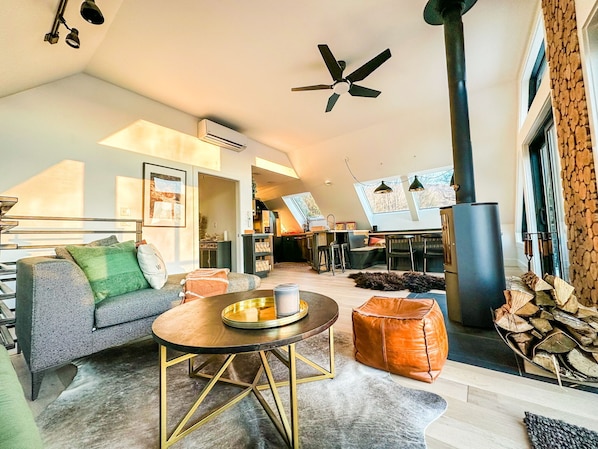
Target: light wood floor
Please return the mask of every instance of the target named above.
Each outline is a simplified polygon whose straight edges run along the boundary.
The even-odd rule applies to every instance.
[[[448,410],[426,430],[426,441],[430,449],[460,448],[465,449],[522,449],[530,447],[522,419],[526,411],[562,420],[598,431],[598,395],[569,388],[562,388],[548,383],[488,370],[451,361],[447,361],[442,373],[433,385],[397,376],[392,377],[398,383],[405,386],[434,392],[444,397],[448,404]],[[355,287],[353,280],[347,277],[352,271],[318,274],[305,264],[277,264],[268,277],[262,280],[262,288],[272,288],[281,283],[292,282],[298,284],[302,290],[314,291],[333,298],[339,304],[340,315],[334,329],[338,332],[352,332],[351,311],[375,294],[396,297],[406,296],[409,292],[375,292]],[[38,400],[29,404],[37,416],[68,384],[74,373],[72,368],[67,367],[46,375]],[[14,355],[13,361],[25,390],[29,393],[29,380],[27,370],[21,355]],[[368,269],[370,271],[385,271],[384,265]]]
[[[562,420],[598,431],[598,395],[569,388],[562,388],[551,384],[458,363],[447,361],[442,373],[433,385],[393,375],[393,379],[398,383],[405,386],[434,392],[442,396],[448,403],[448,410],[427,428],[426,435],[427,446],[431,449],[459,448],[464,449],[517,449],[530,448],[525,427],[522,420],[526,411]],[[344,273],[316,273],[305,265],[297,264],[278,264],[268,277],[262,280],[262,288],[272,288],[279,283],[290,282],[297,283],[301,289],[320,293],[335,299],[339,305],[340,315],[335,327],[335,331],[352,332],[351,311],[375,294],[393,297],[405,297],[409,291],[391,292],[376,292],[355,287],[354,281],[346,276],[357,270],[349,270]],[[385,271],[384,265],[367,269],[370,271]]]

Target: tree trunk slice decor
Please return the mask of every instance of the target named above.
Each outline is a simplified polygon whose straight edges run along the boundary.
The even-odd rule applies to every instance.
[[[596,230],[598,226],[598,196],[593,149],[590,131],[590,122],[579,42],[575,4],[575,0],[541,0],[545,31],[545,44],[558,149],[561,162],[561,176],[567,232],[567,249],[569,253],[569,278],[577,293],[577,301],[586,306],[595,306],[598,302],[598,251]],[[573,314],[574,303],[567,306]]]

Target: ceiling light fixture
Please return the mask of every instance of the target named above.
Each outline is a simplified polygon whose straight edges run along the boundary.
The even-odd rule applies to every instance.
[[[67,24],[63,17],[61,15],[60,19],[61,23],[69,30],[69,34],[66,36],[65,41],[70,47],[75,48],[80,48],[80,41],[78,35],[78,30],[75,28],[70,28]]]
[[[456,192],[459,188],[459,185],[458,185],[455,183],[454,174],[451,177],[450,184],[449,184]]]
[[[424,190],[424,186],[422,184],[418,179],[417,175],[415,175],[414,180],[409,187],[409,191],[411,192],[416,191],[422,191]]]
[[[80,48],[79,32],[78,29],[69,27],[64,18],[64,14],[68,1],[69,0],[60,0],[58,7],[52,26],[51,31],[45,35],[44,40],[52,44],[56,44],[59,39],[59,27],[61,23],[70,31],[65,40],[65,42],[73,48]],[[81,14],[84,19],[90,23],[95,24],[101,24],[104,22],[104,18],[101,12],[93,0],[85,0],[81,6]]]
[[[104,23],[104,18],[102,13],[96,4],[94,0],[85,0],[81,6],[80,12],[82,17],[88,22],[95,25],[99,25]]]
[[[392,192],[393,191],[392,188],[385,184],[383,180],[381,183],[374,191],[375,194],[387,194]]]

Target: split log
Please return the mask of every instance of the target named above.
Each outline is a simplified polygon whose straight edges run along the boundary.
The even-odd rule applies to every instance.
[[[546,290],[552,290],[553,287],[548,283],[539,277],[531,271],[529,271],[521,276],[522,281],[532,290],[536,292]]]
[[[578,310],[580,305],[576,297],[573,293],[569,298],[560,308],[565,311],[572,313],[576,313]]]
[[[537,306],[545,306],[552,307],[556,306],[556,302],[555,301],[549,293],[548,291],[539,291],[535,293],[535,298],[534,300]]]
[[[524,332],[531,330],[533,327],[528,321],[521,317],[517,315],[508,312],[501,308],[496,310],[496,314],[495,323],[500,327],[505,330],[517,333]]]
[[[555,308],[552,312],[555,320],[567,326],[575,329],[582,332],[592,332],[593,328],[585,321],[578,318],[573,315],[559,309]]]
[[[528,355],[530,351],[529,350],[534,339],[534,338],[531,334],[526,332],[520,333],[514,333],[510,334],[510,337],[524,355]]]
[[[554,374],[557,374],[559,371],[559,365],[557,360],[555,356],[546,352],[540,351],[533,356],[532,361],[534,363]]]
[[[597,317],[598,319],[598,310],[595,306],[589,307],[579,304],[579,305],[576,316],[580,318],[589,317]]]
[[[543,351],[554,354],[557,353],[565,353],[570,351],[575,348],[577,344],[574,339],[569,336],[563,331],[561,329],[555,328],[541,341],[534,347],[534,352]]]
[[[533,295],[523,291],[515,290],[505,290],[504,294],[506,301],[508,312],[514,314],[521,316],[530,316],[535,314],[540,309],[535,304],[531,303],[534,297]]]
[[[539,318],[530,318],[530,322],[534,328],[543,334],[546,334],[552,330],[553,328],[548,319],[537,317]]]
[[[574,291],[574,287],[558,277],[552,277],[554,289],[551,292],[556,303],[557,307],[561,308],[569,312],[574,313],[577,311],[578,305],[577,298],[571,299]]]
[[[577,342],[581,347],[587,347],[592,346],[596,337],[596,332],[589,334],[580,332],[573,328],[566,326],[569,333]]]
[[[548,311],[542,309],[540,312],[539,317],[550,321],[554,321],[554,317],[553,314]]]
[[[570,363],[572,368],[589,377],[596,378],[598,377],[598,364],[593,359],[589,357],[581,351],[577,349],[574,349],[568,353],[567,358],[568,362]]]

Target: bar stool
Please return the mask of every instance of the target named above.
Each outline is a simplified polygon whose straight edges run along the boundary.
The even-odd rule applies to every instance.
[[[348,247],[346,243],[340,243],[333,242],[329,245],[330,251],[330,264],[331,270],[333,275],[335,275],[335,268],[337,264],[337,261],[343,273],[345,272],[346,264],[346,258]]]
[[[394,235],[385,235],[386,245],[386,259],[388,272],[393,265],[393,259],[405,258],[409,257],[410,261],[411,271],[415,271],[413,246],[412,242],[414,238],[414,235],[406,235],[394,234]]]
[[[318,253],[318,266],[315,268],[318,274],[324,271],[330,271],[331,264],[330,263],[330,259],[329,246],[321,245],[317,247]],[[323,265],[326,269],[321,269]]]
[[[427,270],[427,263],[428,259],[438,258],[444,260],[444,256],[442,238],[442,233],[430,233],[428,234],[424,234],[420,237],[422,237],[423,245],[423,273],[425,274]]]

